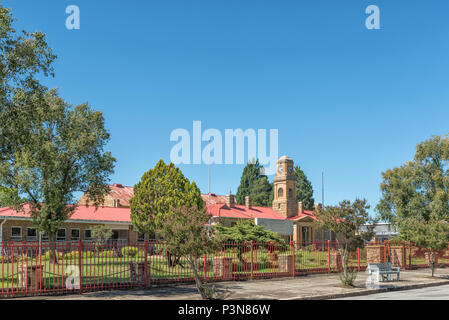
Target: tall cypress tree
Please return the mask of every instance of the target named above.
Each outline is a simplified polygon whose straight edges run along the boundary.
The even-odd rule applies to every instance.
[[[267,177],[261,173],[261,166],[258,160],[255,160],[248,162],[243,171],[240,184],[236,196],[236,202],[241,205],[245,204],[245,197],[249,195],[252,199],[252,204],[256,206],[270,206],[271,204],[272,185],[269,182]]]
[[[303,202],[304,208],[307,210],[314,210],[314,206],[313,189],[311,182],[307,178],[305,174],[299,166],[295,166],[296,186],[297,200]]]

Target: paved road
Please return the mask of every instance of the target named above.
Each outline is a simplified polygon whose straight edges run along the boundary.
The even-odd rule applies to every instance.
[[[442,286],[430,287],[426,288],[410,290],[400,291],[395,291],[391,292],[374,294],[370,295],[353,297],[348,298],[336,299],[337,300],[449,300],[449,285],[444,285]]]

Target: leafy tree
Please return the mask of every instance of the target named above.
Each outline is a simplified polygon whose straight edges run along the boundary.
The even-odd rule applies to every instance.
[[[200,294],[203,299],[209,299],[218,297],[214,287],[210,287],[204,284],[199,274],[199,260],[207,253],[212,253],[217,251],[221,245],[221,240],[213,229],[208,231],[205,226],[211,217],[205,213],[204,209],[199,210],[195,207],[187,207],[183,206],[169,211],[171,213],[163,216],[163,223],[159,225],[158,232],[163,237],[166,242],[167,250],[178,257],[185,257],[193,273],[196,286]]]
[[[266,207],[271,206],[273,195],[273,186],[269,182],[267,176],[262,176],[254,181],[253,187],[251,189],[249,195],[251,199],[252,205]]]
[[[131,220],[139,233],[147,235],[159,229],[164,221],[166,216],[174,209],[184,207],[195,207],[199,210],[203,209],[204,205],[200,191],[195,182],[190,182],[173,163],[167,164],[161,159],[154,168],[144,173],[140,181],[134,187],[134,197],[130,200]]]
[[[130,200],[131,220],[139,233],[144,235],[147,240],[149,234],[153,234],[161,227],[164,222],[166,217],[172,210],[183,207],[195,207],[202,211],[204,205],[200,191],[194,182],[191,183],[173,163],[167,164],[161,159],[154,168],[146,172],[138,183],[134,187],[134,197]],[[179,264],[180,257],[167,250],[166,252],[169,264],[169,266],[173,267]]]
[[[219,224],[215,226],[217,230],[223,240],[238,243],[238,257],[240,262],[244,263],[243,257],[243,253],[247,251],[249,247],[248,244],[251,241],[255,242],[257,246],[262,246],[268,244],[273,244],[282,242],[282,240],[277,233],[271,231],[266,229],[262,226],[256,225],[252,220],[242,219],[237,221],[235,225],[231,227],[225,227]]]
[[[303,203],[305,210],[314,210],[314,206],[313,189],[312,185],[305,174],[299,166],[295,166],[296,186],[297,201],[301,201]]]
[[[369,207],[366,200],[357,199],[352,203],[347,200],[340,202],[338,206],[326,206],[325,208],[319,207],[315,209],[314,213],[317,219],[316,224],[318,228],[325,229],[332,231],[337,235],[336,240],[337,250],[340,255],[342,264],[341,280],[344,285],[353,285],[356,275],[355,271],[350,269],[349,264],[350,253],[364,246],[364,242],[373,237],[373,229],[375,221],[369,215],[368,211]],[[360,228],[368,223],[372,226],[364,230]]]
[[[0,162],[0,198],[13,208],[17,210],[24,210],[23,199],[27,203],[34,224],[38,230],[48,234],[50,242],[54,242],[56,238],[56,233],[62,223],[69,218],[77,207],[74,195],[78,192],[85,192],[89,201],[96,206],[100,205],[108,191],[108,177],[113,171],[115,159],[109,153],[102,150],[109,139],[109,135],[104,127],[104,121],[102,113],[91,109],[87,103],[74,107],[59,98],[54,89],[46,93],[43,101],[37,100],[34,109],[34,119],[29,125],[30,129],[27,133],[27,140],[20,147],[14,146],[14,153],[8,153],[12,158]]]
[[[429,255],[430,265],[432,277],[434,276],[434,273],[437,266],[435,260],[438,251],[447,249],[449,236],[449,223],[445,220],[438,220],[432,218],[428,220],[412,217],[406,218],[401,221],[401,229],[403,237],[409,239],[416,245],[425,248],[428,255]]]
[[[97,225],[99,226],[94,226],[92,229],[92,237],[96,242],[98,245],[102,245],[103,244],[109,239],[113,236],[113,232],[109,227],[102,225]]]
[[[14,19],[9,9],[4,8],[0,3],[0,161],[14,161],[14,155],[19,147],[27,141],[27,134],[35,115],[35,105],[44,95],[47,90],[36,78],[40,76],[53,76],[53,69],[52,64],[56,57],[46,42],[46,36],[40,32],[31,33],[24,31],[19,35],[13,28]],[[24,100],[24,96],[28,98],[29,104],[17,103]]]
[[[268,178],[262,174],[263,170],[263,166],[260,165],[258,160],[254,160],[248,162],[243,171],[241,178],[240,184],[237,191],[236,196],[236,202],[241,205],[244,205],[246,196],[255,197],[252,200],[253,205],[258,206],[270,206],[273,192],[272,185],[268,182]]]
[[[383,180],[381,184],[382,197],[376,208],[382,220],[391,222],[398,230],[399,237],[404,240],[408,240],[419,243],[430,252],[434,252],[440,246],[435,243],[447,242],[449,239],[444,231],[446,224],[449,220],[449,136],[435,136],[417,145],[414,159],[401,166],[388,170],[382,174]],[[440,224],[442,229],[437,229],[436,224]]]

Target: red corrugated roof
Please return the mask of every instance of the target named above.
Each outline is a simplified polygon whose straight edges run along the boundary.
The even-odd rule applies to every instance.
[[[133,187],[124,186],[120,184],[115,184],[111,186],[109,186],[111,190],[109,194],[112,198],[120,200],[120,205],[129,207],[130,205],[130,200],[133,196]]]
[[[240,218],[246,219],[253,218],[270,219],[281,220],[293,220],[300,219],[306,217],[310,217],[315,220],[316,218],[311,211],[306,211],[297,215],[293,217],[287,218],[280,214],[270,207],[262,207],[252,206],[250,209],[243,205],[237,205],[229,207],[225,204],[216,203],[211,205],[210,211],[213,217],[217,217]]]
[[[99,207],[97,209],[93,206],[78,206],[75,210],[69,221],[95,221],[112,222],[131,223],[130,214],[130,209],[128,208]],[[25,212],[17,212],[9,208],[0,208],[0,217],[28,218],[30,218],[29,210],[29,206],[27,204],[25,207]]]

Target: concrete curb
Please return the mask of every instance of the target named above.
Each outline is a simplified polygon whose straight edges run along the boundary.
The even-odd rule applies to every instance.
[[[370,295],[378,293],[381,293],[397,291],[403,291],[423,288],[439,286],[445,285],[449,285],[449,280],[439,281],[440,282],[418,284],[406,286],[399,286],[384,288],[368,290],[369,291],[360,291],[351,293],[347,293],[327,295],[314,296],[306,297],[290,298],[285,300],[330,300],[340,298],[354,297],[359,296]]]

